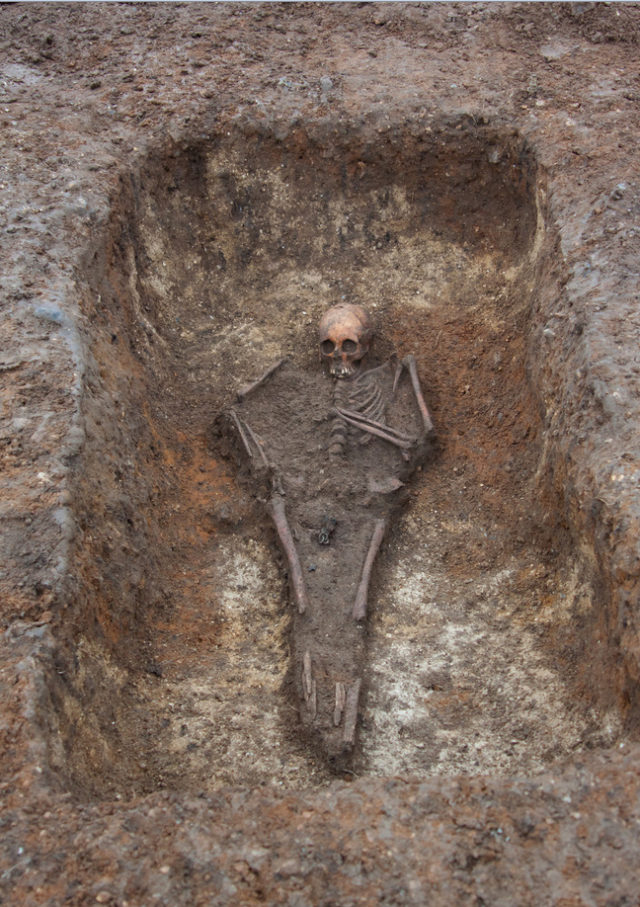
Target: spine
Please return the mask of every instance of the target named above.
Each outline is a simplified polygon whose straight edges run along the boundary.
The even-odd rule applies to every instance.
[[[348,424],[337,414],[333,419],[331,424],[329,446],[329,455],[331,459],[335,460],[340,458],[344,455],[347,444],[348,436]],[[349,408],[350,390],[345,380],[336,380],[334,387],[334,406],[337,408]]]

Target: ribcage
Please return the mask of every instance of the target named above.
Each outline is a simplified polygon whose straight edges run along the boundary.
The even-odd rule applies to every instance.
[[[376,373],[372,371],[362,373],[351,379],[337,380],[334,387],[334,408],[358,412],[373,421],[382,422],[384,418],[386,406],[386,401]],[[330,458],[337,458],[343,455],[347,446],[349,426],[341,416],[337,414],[333,417],[330,434],[329,452]],[[372,439],[372,435],[360,431],[359,444],[368,444]]]

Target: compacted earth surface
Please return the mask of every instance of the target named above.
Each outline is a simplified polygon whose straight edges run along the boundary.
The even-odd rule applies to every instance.
[[[639,6],[632,4],[259,4],[15,4],[0,4],[1,457],[0,538],[0,903],[9,905],[414,904],[632,905],[639,903],[640,763],[640,315]],[[321,362],[316,328],[325,309],[342,301],[367,307],[376,330],[366,367],[413,357],[435,428],[435,442],[407,460],[383,439],[336,427],[334,387]],[[272,519],[275,496],[285,506],[310,600],[311,625],[298,613],[293,574]],[[416,436],[420,422],[407,370],[382,415],[395,431]],[[385,519],[385,535],[371,575],[365,620],[348,621],[375,521]],[[353,742],[336,761],[326,743],[355,702]],[[326,678],[337,691],[335,729],[326,692]],[[284,363],[247,395],[244,390],[282,359]],[[344,443],[343,459],[330,455],[337,431]],[[317,708],[326,731],[312,733]]]

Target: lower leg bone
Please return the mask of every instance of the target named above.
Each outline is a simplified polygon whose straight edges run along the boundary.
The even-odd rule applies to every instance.
[[[346,694],[343,740],[346,744],[353,745],[355,741],[356,729],[358,713],[358,708],[361,680],[358,679],[348,687]]]
[[[382,541],[386,527],[386,521],[383,519],[376,520],[373,534],[365,560],[361,578],[352,612],[352,615],[355,620],[362,620],[366,617],[368,591],[373,565]]]
[[[306,704],[311,714],[312,719],[316,717],[317,702],[316,682],[312,674],[310,651],[306,650],[303,660],[303,672],[302,677],[303,693]]]
[[[337,681],[335,689],[335,705],[333,719],[334,726],[338,727],[341,721],[346,701],[346,688],[344,683],[338,682]]]
[[[278,495],[274,495],[271,500],[272,516],[283,548],[288,560],[295,601],[300,614],[304,613],[308,605],[308,597],[301,565],[295,546],[290,528],[286,518],[283,498]]]
[[[311,658],[309,650],[306,650],[303,659],[303,674],[302,676],[304,697],[308,700],[312,692],[312,681]]]

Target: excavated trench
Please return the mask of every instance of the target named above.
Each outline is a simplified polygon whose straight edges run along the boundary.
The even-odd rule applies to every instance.
[[[353,773],[430,775],[462,772],[529,773],[585,747],[608,745],[621,732],[618,714],[600,714],[576,692],[569,639],[579,617],[593,609],[593,573],[566,523],[564,502],[550,479],[553,443],[543,432],[543,400],[530,378],[529,359],[541,284],[562,309],[554,233],[547,216],[543,174],[520,136],[464,120],[368,138],[356,129],[331,129],[313,140],[301,130],[278,136],[254,128],[159,149],[136,174],[123,175],[107,227],[87,256],[79,282],[89,342],[83,409],[86,443],[74,476],[73,506],[78,522],[69,604],[52,686],[59,726],[52,736],[52,760],[67,784],[84,795],[123,796],[164,787],[196,791],[232,784],[301,787],[325,783],[331,774],[300,732],[289,659],[291,603],[284,564],[256,489],[228,455],[216,418],[238,389],[283,356],[321,382],[315,328],[324,309],[342,299],[366,305],[376,318],[378,358],[414,353],[438,434],[438,449],[409,485],[406,505],[390,528],[375,571],[367,630],[367,672]],[[322,421],[328,415],[300,396],[300,418]],[[317,449],[319,471],[327,452]]]

